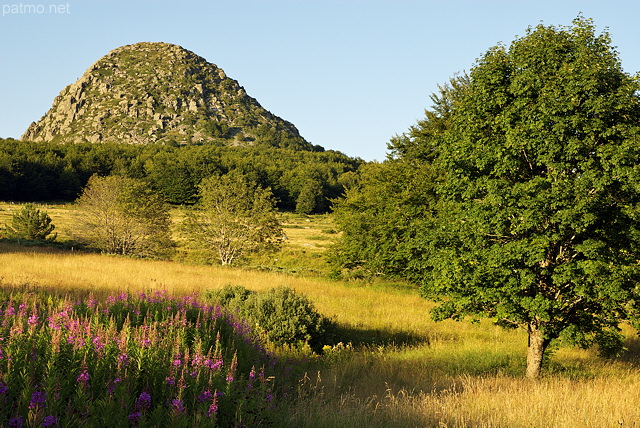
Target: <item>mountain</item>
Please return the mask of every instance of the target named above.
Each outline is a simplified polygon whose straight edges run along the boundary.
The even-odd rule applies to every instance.
[[[143,42],[117,48],[98,60],[74,83],[64,88],[54,100],[51,109],[37,122],[31,124],[21,139],[36,142],[117,142],[137,144],[153,143],[174,145],[210,143],[229,146],[247,146],[262,144],[278,147],[290,147],[303,150],[322,150],[317,146],[313,146],[302,138],[294,125],[274,115],[265,109],[234,80],[226,76],[222,69],[180,46],[166,43]]]

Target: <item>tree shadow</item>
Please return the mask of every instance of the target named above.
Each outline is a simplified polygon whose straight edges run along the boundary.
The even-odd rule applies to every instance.
[[[390,345],[401,346],[411,346],[430,343],[430,336],[427,334],[418,334],[414,332],[406,331],[395,329],[381,329],[363,328],[342,324],[338,324],[335,328],[333,334],[333,339],[334,345],[340,342],[345,343],[351,343],[354,347],[363,346],[386,346]]]
[[[619,355],[616,359],[624,362],[638,364],[640,361],[640,338],[637,334],[626,337],[624,345],[626,349],[620,356]]]
[[[59,241],[13,239],[5,238],[0,238],[0,254],[41,253],[52,254],[50,253],[72,252],[77,251],[87,253],[97,251],[79,243],[71,241],[57,242]]]

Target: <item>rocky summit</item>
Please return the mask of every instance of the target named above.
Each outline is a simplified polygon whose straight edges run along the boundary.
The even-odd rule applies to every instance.
[[[116,142],[138,144],[156,143],[173,145],[210,143],[233,146],[244,146],[262,143],[279,147],[289,147],[305,150],[313,149],[312,145],[303,139],[294,125],[272,114],[265,109],[234,80],[226,76],[222,69],[180,46],[165,43],[144,42],[117,48],[97,61],[74,83],[63,89],[53,102],[51,109],[37,122],[31,124],[21,139],[36,142]]]

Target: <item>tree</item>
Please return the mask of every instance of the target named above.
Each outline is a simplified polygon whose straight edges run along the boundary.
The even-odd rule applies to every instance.
[[[172,246],[170,227],[171,223],[168,205],[156,194],[152,192],[144,182],[134,179],[118,176],[99,177],[95,175],[91,177],[77,203],[79,213],[76,234],[79,239],[86,242],[107,253],[155,257],[166,255]]]
[[[57,234],[52,234],[55,227],[50,217],[46,211],[41,211],[31,204],[26,204],[21,210],[13,215],[11,220],[11,224],[5,224],[5,231],[8,237],[29,240],[48,240],[52,241],[56,239]]]
[[[321,205],[323,197],[323,192],[322,183],[318,179],[308,178],[304,183],[298,196],[296,199],[296,212],[300,214],[304,214],[308,215],[314,213],[319,205]]]
[[[536,377],[541,372],[543,357],[551,341],[558,339],[586,347],[596,343],[605,351],[618,351],[622,344],[618,326],[621,321],[639,319],[640,182],[636,166],[640,155],[640,105],[638,81],[624,72],[607,32],[597,35],[592,22],[579,16],[570,27],[537,26],[507,47],[499,45],[488,50],[472,68],[467,83],[454,88],[444,111],[436,109],[406,135],[397,138],[391,147],[397,160],[424,162],[422,167],[436,170],[432,219],[401,238],[412,251],[402,275],[421,285],[422,295],[438,302],[431,314],[436,320],[490,317],[501,326],[523,328],[528,334],[527,377]],[[395,251],[395,247],[378,244],[379,252]],[[412,202],[402,202],[401,209],[416,208]],[[389,221],[385,227],[390,231],[397,226]]]
[[[388,160],[385,164],[371,163],[361,167],[354,181],[348,185],[344,198],[334,201],[334,220],[337,226],[343,233],[330,255],[331,264],[345,276],[349,278],[358,277],[370,278],[382,275],[401,277],[405,275],[412,260],[420,251],[421,243],[415,239],[432,219],[435,200],[434,185],[437,172],[419,160]]]
[[[512,43],[508,49],[500,45],[489,50],[471,70],[469,91],[455,107],[452,130],[440,146],[434,165],[445,173],[446,179],[439,187],[439,222],[433,231],[431,251],[424,264],[423,294],[442,302],[434,311],[436,319],[481,315],[492,317],[502,325],[525,328],[528,333],[527,377],[539,375],[545,351],[552,340],[562,337],[584,346],[597,342],[608,346],[619,344],[618,322],[634,316],[631,304],[637,303],[638,255],[640,240],[640,183],[635,169],[640,153],[638,138],[640,107],[637,81],[625,74],[607,33],[596,35],[592,22],[579,17],[572,27],[555,28],[540,25]]]
[[[190,239],[195,245],[216,258],[224,265],[228,265],[251,253],[273,251],[281,245],[282,231],[270,189],[262,189],[239,172],[233,171],[221,176],[212,176],[203,180],[199,187],[200,201],[195,208],[189,212],[184,223],[184,229]]]

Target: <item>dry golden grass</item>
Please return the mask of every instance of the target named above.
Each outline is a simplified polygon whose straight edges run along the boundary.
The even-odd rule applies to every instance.
[[[2,286],[21,285],[52,287],[65,292],[106,294],[124,291],[166,290],[174,294],[189,294],[222,287],[228,284],[240,285],[253,290],[263,290],[282,285],[291,287],[310,298],[321,313],[338,320],[344,342],[352,341],[360,346],[337,346],[327,351],[324,365],[309,368],[308,378],[302,380],[297,390],[299,398],[282,412],[278,425],[298,427],[640,427],[640,370],[638,366],[640,343],[631,329],[627,328],[630,351],[618,360],[603,360],[592,350],[562,349],[556,353],[547,375],[536,381],[523,379],[526,336],[522,331],[503,331],[487,321],[475,325],[451,322],[433,323],[427,315],[432,304],[420,298],[415,290],[338,282],[318,278],[244,269],[184,264],[168,261],[156,261],[16,246],[0,242],[0,273]],[[327,233],[332,227],[328,217],[287,216],[285,220],[287,233],[286,256],[305,264],[311,258],[315,264],[335,234]],[[46,207],[53,219],[65,225],[68,207]],[[5,205],[1,205],[0,224],[9,214]]]
[[[72,214],[75,209],[73,204],[64,204],[60,205],[46,204],[34,204],[39,210],[47,212],[51,218],[53,224],[57,227],[53,232],[58,234],[58,240],[67,240],[71,239],[70,230],[71,230]],[[4,227],[6,222],[10,224],[12,216],[17,212],[21,210],[24,204],[15,203],[0,203],[0,230]]]

